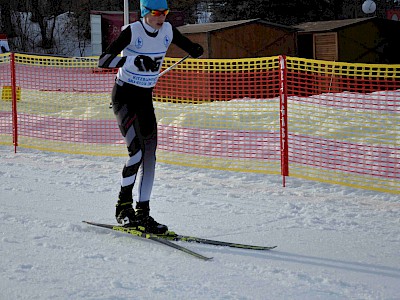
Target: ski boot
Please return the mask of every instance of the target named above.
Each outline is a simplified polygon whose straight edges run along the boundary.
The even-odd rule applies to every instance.
[[[149,205],[149,201],[145,201],[141,202],[136,202],[136,223],[139,229],[146,232],[150,233],[159,234],[163,234],[167,232],[168,231],[168,227],[155,221],[149,214],[150,210]]]
[[[126,226],[136,226],[136,220],[135,211],[132,206],[133,200],[128,200],[124,201],[120,199],[119,199],[116,205],[116,211],[115,216],[118,223],[123,225]]]

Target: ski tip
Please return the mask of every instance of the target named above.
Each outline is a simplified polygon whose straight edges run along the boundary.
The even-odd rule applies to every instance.
[[[277,248],[276,244],[275,246],[256,246],[249,248],[246,249],[255,250],[259,250],[263,251],[263,250],[265,251],[272,250],[276,248]]]
[[[92,225],[96,225],[96,223],[95,222],[87,221],[83,220],[82,222],[86,224]]]
[[[276,248],[278,247],[276,246],[264,246],[262,247],[258,248],[260,249],[255,248],[254,250],[262,250],[266,251],[275,249]]]
[[[213,259],[213,257],[210,257],[199,254],[200,255],[192,255],[194,256],[201,259],[201,260],[206,261],[212,261]]]

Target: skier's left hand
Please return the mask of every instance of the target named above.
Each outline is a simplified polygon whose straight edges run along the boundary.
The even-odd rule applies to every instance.
[[[194,58],[197,58],[201,56],[204,52],[203,48],[200,44],[194,43],[193,44],[190,51],[189,52],[190,56]]]

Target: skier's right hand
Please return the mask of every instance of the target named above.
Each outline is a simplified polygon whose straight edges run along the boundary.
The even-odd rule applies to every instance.
[[[150,57],[145,55],[139,55],[135,58],[134,63],[134,64],[138,69],[140,71],[157,71],[159,68],[159,64],[154,60]]]

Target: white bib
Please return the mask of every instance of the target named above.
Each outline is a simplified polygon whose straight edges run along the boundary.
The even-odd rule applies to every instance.
[[[156,86],[158,75],[168,48],[171,43],[173,36],[171,23],[165,22],[159,30],[156,37],[150,37],[145,31],[141,23],[138,21],[129,25],[131,28],[132,35],[130,44],[123,50],[122,55],[128,57],[125,63],[118,71],[117,78],[125,82],[142,87],[148,88]]]

